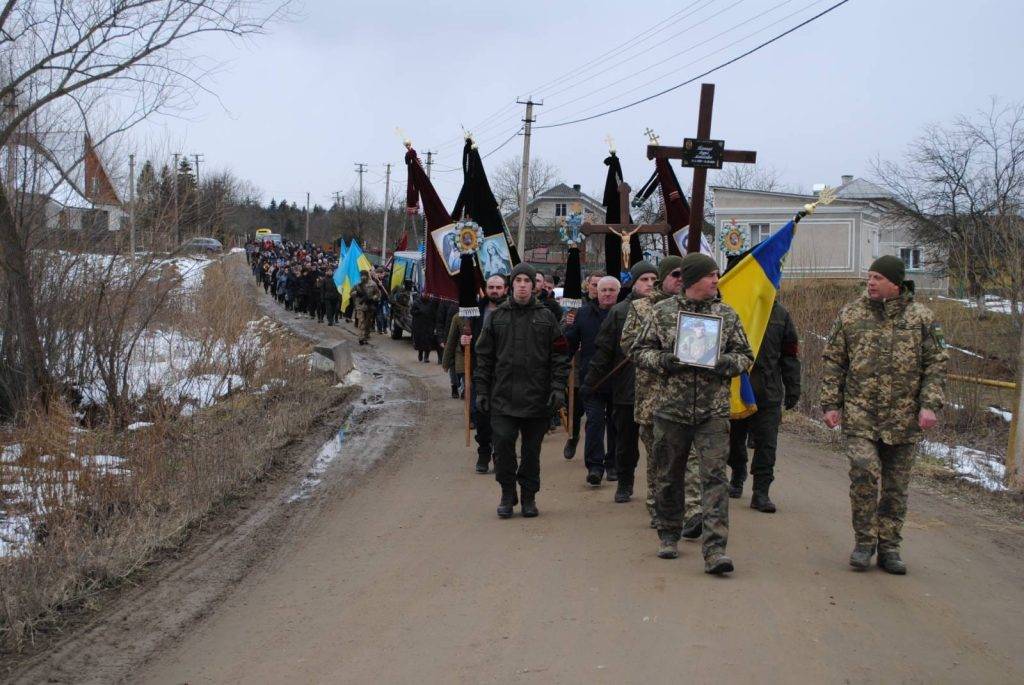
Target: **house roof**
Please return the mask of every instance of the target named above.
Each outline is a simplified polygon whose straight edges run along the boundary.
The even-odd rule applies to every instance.
[[[21,133],[14,136],[19,165],[30,164],[21,179],[27,192],[40,193],[66,207],[88,208],[96,204],[121,206],[121,201],[96,148],[87,134],[79,132],[47,132],[43,133]]]
[[[862,199],[866,200],[881,199],[892,199],[892,194],[883,188],[869,181],[859,178],[855,178],[849,182],[841,185],[836,189],[837,197],[845,199]]]
[[[579,191],[564,183],[560,183],[550,188],[545,190],[537,194],[531,203],[541,200],[569,199],[580,200],[598,207],[603,207],[601,202],[581,191]]]

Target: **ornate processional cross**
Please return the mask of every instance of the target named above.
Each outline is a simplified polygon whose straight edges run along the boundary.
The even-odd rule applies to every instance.
[[[629,222],[629,208],[631,189],[627,183],[619,181],[618,188],[620,200],[619,224],[599,224],[583,223],[580,232],[587,236],[613,234],[619,237],[621,241],[622,261],[622,270],[628,270],[630,266],[630,238],[635,234],[655,234],[664,235],[670,230],[670,226],[666,223],[636,225]]]
[[[706,189],[707,168],[721,169],[723,162],[756,164],[756,151],[726,150],[723,140],[710,140],[714,90],[714,84],[702,84],[699,109],[697,139],[685,139],[683,147],[660,146],[656,141],[647,148],[647,159],[681,159],[684,167],[688,166],[693,168],[693,183],[690,207],[690,222],[686,246],[687,253],[699,251],[704,218],[704,204]]]

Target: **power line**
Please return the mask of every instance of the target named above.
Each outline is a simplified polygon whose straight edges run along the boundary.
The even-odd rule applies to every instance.
[[[750,55],[755,53],[824,16],[850,1],[851,0],[841,0],[830,7],[787,30],[733,58],[687,80],[648,96],[624,105],[593,115],[576,119],[551,124],[536,126],[537,129],[545,129],[570,125],[595,119],[624,110],[649,101],[690,84],[739,61]]]
[[[783,0],[783,1],[733,26],[705,39],[698,43],[693,44],[684,49],[639,70],[602,86],[594,90],[552,107],[548,112],[558,110],[580,101],[588,98],[600,92],[625,81],[628,81],[643,73],[696,49],[721,37],[774,11],[785,5],[789,4],[795,0]],[[810,7],[826,0],[815,0],[811,4],[804,7],[800,10],[780,19],[773,23],[763,27],[755,33],[766,30],[768,28],[806,10]],[[733,43],[700,58],[698,62],[712,55],[735,44]],[[626,62],[624,62],[594,75],[596,77],[620,66]],[[744,40],[755,34],[751,34],[736,42]],[[658,80],[665,77],[661,76]]]

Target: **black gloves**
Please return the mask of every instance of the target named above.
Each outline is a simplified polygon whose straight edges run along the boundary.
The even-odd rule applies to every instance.
[[[489,396],[485,393],[478,393],[476,400],[476,406],[478,411],[482,413],[486,414],[490,412],[490,400]]]
[[[556,413],[566,405],[566,399],[565,392],[560,390],[555,390],[550,393],[548,401],[548,407],[553,414]]]
[[[689,368],[677,359],[673,353],[665,352],[660,355],[659,364],[662,369],[669,373],[679,373]]]

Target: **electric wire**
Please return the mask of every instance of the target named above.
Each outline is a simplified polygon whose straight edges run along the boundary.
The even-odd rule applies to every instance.
[[[712,42],[794,1],[795,0],[784,0],[779,3],[718,33],[658,61],[589,92],[548,108],[544,113],[549,115],[552,111],[556,111],[575,103],[588,98],[625,81],[630,81],[637,76]],[[808,5],[772,23],[765,26],[737,41],[705,55],[694,62],[682,66],[689,66],[719,52],[777,24],[805,11],[815,5],[826,0],[815,0]],[[668,75],[662,75],[657,80]]]
[[[538,129],[545,129],[566,126],[592,120],[625,110],[657,98],[690,84],[737,62],[755,53],[806,26],[837,9],[851,0],[841,0],[828,8],[731,59],[703,72],[691,78],[650,95],[626,104],[592,115],[550,124],[534,126]]]

